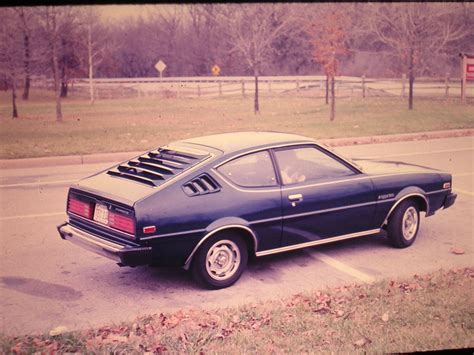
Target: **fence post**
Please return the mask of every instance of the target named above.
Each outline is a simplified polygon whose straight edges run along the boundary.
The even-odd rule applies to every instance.
[[[218,87],[219,85],[219,96],[222,96],[222,84],[219,80]]]
[[[406,86],[406,74],[402,74],[402,82],[401,97],[405,98]]]
[[[272,92],[272,84],[270,79],[268,82],[268,90],[271,95]]]
[[[299,80],[298,78],[296,81],[296,90],[299,94],[300,89],[300,85]]]
[[[328,104],[329,102],[329,77],[330,76],[326,75],[326,85],[325,100],[325,104]]]
[[[201,97],[201,91],[200,84],[198,84],[197,89],[197,93],[198,97]]]
[[[447,73],[445,79],[445,98],[448,99],[449,95],[449,73]]]
[[[462,58],[461,71],[462,75],[461,84],[461,101],[463,104],[466,103],[466,92],[467,86],[466,88],[467,80],[467,72],[466,68],[467,64],[467,55],[463,53]]]
[[[243,79],[241,82],[242,91],[242,95],[244,99],[246,97],[245,92],[245,83]]]
[[[362,95],[364,99],[366,96],[366,76],[364,75],[362,75]]]

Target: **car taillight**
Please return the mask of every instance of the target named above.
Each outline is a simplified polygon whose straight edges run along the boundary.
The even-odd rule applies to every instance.
[[[135,223],[133,218],[119,214],[118,214],[111,211],[109,212],[108,221],[108,226],[128,233],[133,234],[135,233]]]
[[[70,197],[68,203],[68,211],[89,219],[92,219],[93,211],[93,203],[89,202],[82,201],[73,197]]]

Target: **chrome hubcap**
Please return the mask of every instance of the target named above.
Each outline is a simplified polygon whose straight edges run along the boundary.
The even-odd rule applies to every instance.
[[[241,256],[239,248],[233,241],[227,240],[221,240],[212,245],[207,254],[206,259],[206,268],[209,275],[216,280],[225,280],[233,276],[238,269],[241,261]]]
[[[402,229],[403,235],[406,240],[411,240],[415,235],[417,230],[418,224],[418,214],[415,208],[413,207],[409,207],[405,212],[403,216],[402,225]]]

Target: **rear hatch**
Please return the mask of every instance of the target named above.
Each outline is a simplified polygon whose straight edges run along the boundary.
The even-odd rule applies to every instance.
[[[212,156],[211,152],[175,145],[161,148],[148,152],[84,179],[71,187],[68,197],[67,210],[71,224],[81,229],[132,245],[135,239],[137,218],[134,207],[136,202],[156,192],[161,187],[175,178],[186,172]]]
[[[135,202],[144,198],[155,192],[160,187],[207,159],[211,157],[211,153],[204,151],[181,146],[167,146],[146,153],[127,161],[121,163],[111,168],[84,179],[77,183],[74,188],[105,197],[129,206],[133,206]]]

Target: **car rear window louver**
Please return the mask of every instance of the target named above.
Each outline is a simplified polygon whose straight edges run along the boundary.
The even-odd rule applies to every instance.
[[[194,196],[208,194],[218,192],[221,188],[219,184],[210,176],[206,174],[203,174],[186,183],[182,187],[184,192],[189,196]]]
[[[158,150],[151,151],[131,160],[112,169],[107,172],[110,175],[128,179],[143,183],[152,186],[159,186],[171,178],[188,169],[210,156],[208,153],[199,154],[163,148],[156,149]]]

